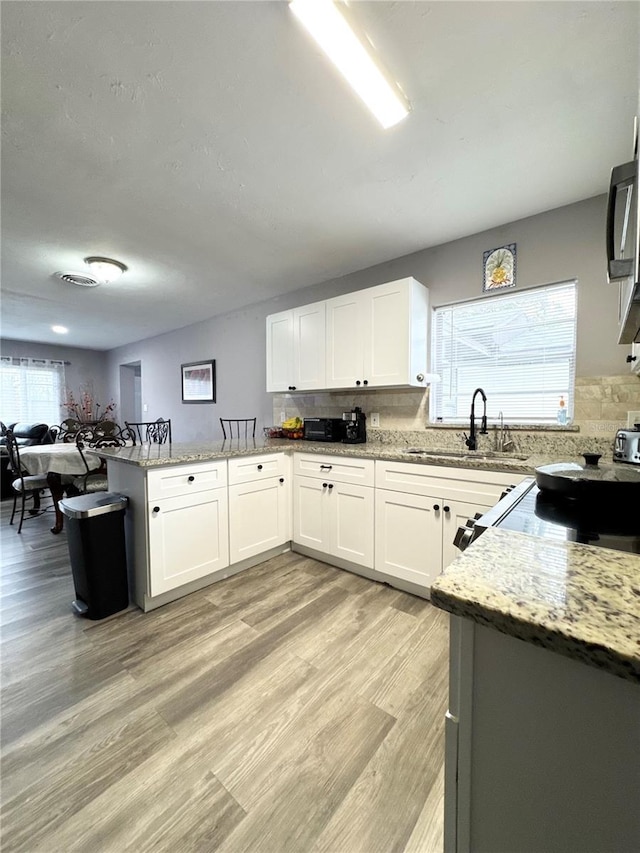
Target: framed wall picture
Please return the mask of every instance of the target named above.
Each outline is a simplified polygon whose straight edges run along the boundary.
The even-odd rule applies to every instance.
[[[483,252],[483,292],[491,291],[508,287],[514,287],[516,283],[516,243],[504,246]]]
[[[190,363],[181,365],[182,377],[182,403],[215,403],[215,360],[206,361]]]

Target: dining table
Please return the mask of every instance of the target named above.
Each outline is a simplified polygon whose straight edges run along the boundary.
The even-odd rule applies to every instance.
[[[86,468],[82,456],[74,443],[59,443],[55,444],[27,446],[20,449],[20,461],[24,469],[30,474],[36,474],[45,475],[52,496],[55,515],[55,522],[50,532],[57,534],[63,530],[64,518],[59,506],[59,502],[63,497],[66,490],[72,485],[73,479],[86,473]],[[86,462],[90,470],[95,470],[101,467],[103,461],[97,456],[89,453],[86,457]]]

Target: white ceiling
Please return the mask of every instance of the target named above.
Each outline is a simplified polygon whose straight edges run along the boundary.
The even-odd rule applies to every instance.
[[[399,256],[605,192],[611,165],[630,159],[632,119],[638,100],[638,2],[356,2],[349,9],[409,98],[413,111],[399,126],[383,132],[281,2],[76,2],[2,2],[2,331],[3,337],[104,349],[135,341],[267,298],[353,272]],[[122,260],[130,269],[119,282],[92,289],[73,287],[51,277],[56,270],[81,270],[86,255],[104,255]],[[53,322],[70,328],[64,340],[49,330]]]

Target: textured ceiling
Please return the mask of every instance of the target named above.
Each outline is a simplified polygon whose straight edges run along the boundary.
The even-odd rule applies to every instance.
[[[393,129],[382,131],[281,2],[78,2],[2,2],[2,333],[4,337],[105,349],[167,331],[250,303],[355,271],[402,255],[605,192],[611,166],[630,157],[632,120],[638,100],[638,2],[357,2],[350,7],[351,16],[368,36],[413,105],[410,116]],[[67,285],[51,277],[56,270],[81,270],[86,255],[106,255],[124,261],[130,270],[119,282],[89,290]],[[70,328],[64,340],[49,330],[53,322]]]

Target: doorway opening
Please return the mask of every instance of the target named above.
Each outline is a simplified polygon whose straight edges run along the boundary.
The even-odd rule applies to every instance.
[[[141,361],[120,365],[120,420],[123,425],[125,421],[136,422],[142,421],[141,373]]]

